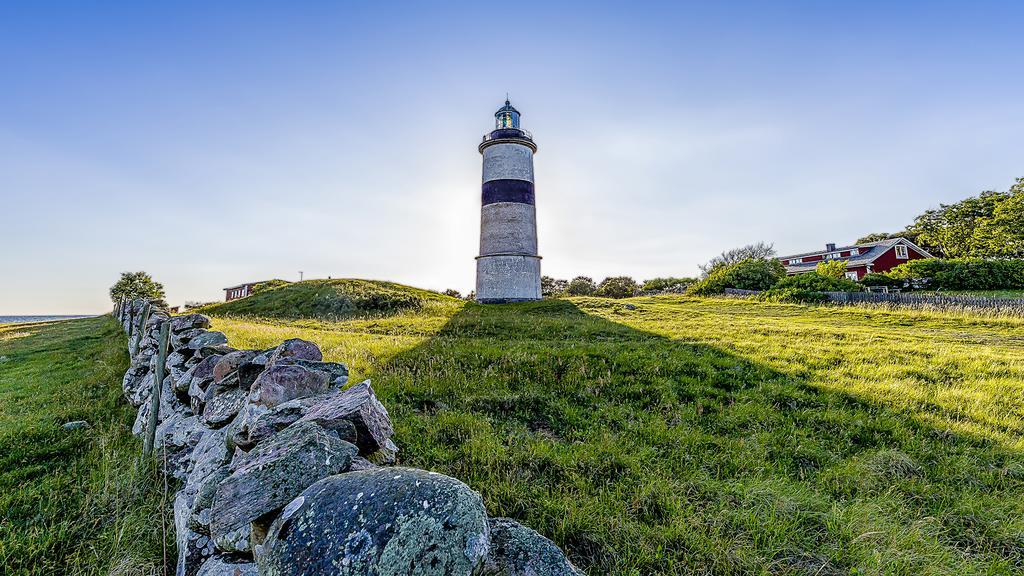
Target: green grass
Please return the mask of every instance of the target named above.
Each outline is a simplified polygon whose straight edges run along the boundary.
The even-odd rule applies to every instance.
[[[935,312],[765,304],[751,301],[666,296],[616,301],[592,298],[486,307],[452,300],[393,314],[336,321],[214,317],[214,327],[226,332],[234,346],[263,348],[291,336],[319,342],[328,358],[350,364],[354,378],[370,377],[396,424],[401,463],[454,474],[482,493],[490,513],[518,518],[555,540],[591,575],[706,574],[1020,574],[1024,563],[1024,320]]]
[[[128,362],[124,335],[115,321],[108,317],[50,323],[0,325],[0,573],[5,574],[164,574],[161,518],[168,522],[167,554],[170,573],[174,570],[173,520],[162,514],[163,485],[154,466],[142,463],[140,443],[129,434],[134,412],[121,395],[121,380]],[[86,419],[92,426],[84,430],[62,430],[62,423]]]
[[[266,289],[249,297],[229,302],[210,305],[198,310],[204,313],[216,315],[244,315],[288,319],[308,318],[337,319],[360,317],[384,316],[405,311],[420,311],[426,308],[458,302],[455,298],[390,282],[354,279],[336,279],[332,280],[313,280],[295,283],[289,283]]]
[[[914,293],[934,295],[953,295],[974,296],[994,298],[998,298],[1017,299],[1024,298],[1024,290],[976,290],[974,291],[923,291]]]

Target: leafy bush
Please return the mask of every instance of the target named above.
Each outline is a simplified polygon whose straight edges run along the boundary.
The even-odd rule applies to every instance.
[[[844,277],[839,278],[828,276],[824,276],[816,272],[812,272],[786,277],[773,286],[772,290],[795,289],[816,292],[858,292],[863,290],[860,285]]]
[[[627,298],[635,295],[639,287],[635,280],[627,276],[621,276],[619,277],[609,277],[603,280],[598,287],[595,295],[611,298]]]
[[[453,289],[447,289],[441,294],[455,298],[461,299],[462,297],[461,293],[457,290]]]
[[[926,284],[929,288],[949,290],[991,290],[1024,288],[1024,260],[1016,259],[997,260],[964,258],[947,260],[939,259],[912,260],[894,268],[887,273],[889,277],[901,280],[908,280],[917,285]]]
[[[586,296],[594,294],[597,290],[597,286],[591,278],[582,276],[578,276],[570,281],[566,289],[566,294],[574,296]]]
[[[903,286],[904,285],[903,281],[882,273],[869,273],[859,280],[860,284],[867,286],[885,286],[894,288]]]
[[[642,291],[656,292],[671,291],[680,291],[687,286],[698,281],[694,278],[682,277],[684,278],[666,277],[664,278],[656,278],[644,281],[641,287]]]
[[[823,260],[818,263],[815,270],[817,274],[828,277],[837,278],[844,278],[846,273],[846,262],[841,260]]]
[[[705,278],[689,287],[686,293],[696,295],[709,295],[722,294],[728,288],[748,290],[765,290],[771,287],[785,276],[785,270],[782,264],[775,259],[749,258],[737,263],[717,268]]]
[[[823,292],[790,287],[788,288],[773,288],[762,293],[756,297],[760,300],[770,302],[801,303],[823,303],[829,299]]]

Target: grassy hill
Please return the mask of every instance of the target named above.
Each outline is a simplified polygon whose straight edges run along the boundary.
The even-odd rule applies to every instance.
[[[163,574],[163,549],[160,519],[163,484],[151,463],[141,461],[139,442],[129,434],[134,412],[121,396],[121,380],[128,362],[124,337],[116,321],[108,317],[49,323],[0,325],[0,572],[6,575],[37,574]],[[171,573],[174,565],[173,518],[163,517],[169,524],[167,550]],[[62,424],[77,420],[86,420],[91,426],[81,430],[63,430]]]
[[[417,311],[429,306],[457,302],[456,298],[391,282],[354,279],[335,279],[331,280],[312,280],[294,283],[285,283],[266,288],[247,298],[205,306],[200,312],[225,316],[251,316],[269,318],[298,319],[303,318],[332,319],[383,316],[402,312]]]
[[[957,314],[768,304],[739,300],[660,297],[615,301],[591,298],[486,307],[431,295],[430,303],[389,313],[315,319],[318,308],[279,288],[248,304],[245,300],[208,310],[215,315],[247,306],[253,315],[301,318],[289,320],[215,316],[214,328],[225,331],[235,346],[263,348],[290,336],[319,342],[328,358],[348,363],[357,377],[370,377],[396,423],[401,462],[458,476],[483,494],[489,513],[519,518],[561,544],[589,574],[1013,574],[1024,568],[1024,321]],[[297,289],[322,297],[326,286]]]

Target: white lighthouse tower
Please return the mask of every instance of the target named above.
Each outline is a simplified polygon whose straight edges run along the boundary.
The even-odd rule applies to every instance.
[[[530,133],[520,128],[520,113],[506,100],[505,105],[495,113],[495,129],[485,136],[478,148],[483,157],[482,204],[480,254],[477,258],[476,299],[482,303],[502,303],[541,299],[540,262],[537,239],[534,182],[533,155],[537,149]]]

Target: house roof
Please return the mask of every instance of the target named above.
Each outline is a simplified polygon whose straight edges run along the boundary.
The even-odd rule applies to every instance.
[[[896,237],[878,241],[839,247],[833,250],[823,250],[788,256],[780,257],[779,260],[783,262],[787,272],[803,272],[815,269],[819,261],[806,262],[791,265],[786,262],[791,259],[819,256],[837,252],[848,251],[856,248],[860,253],[854,256],[834,258],[832,260],[844,261],[848,267],[853,266],[860,266],[872,263],[894,246],[898,244],[903,244],[914,249],[921,254],[929,258],[933,257],[928,252],[903,237]]]
[[[260,281],[256,281],[243,283],[238,285],[232,286],[225,288],[222,289],[224,290],[230,290],[243,287],[257,284],[262,282],[266,282],[266,280],[262,280]]]

